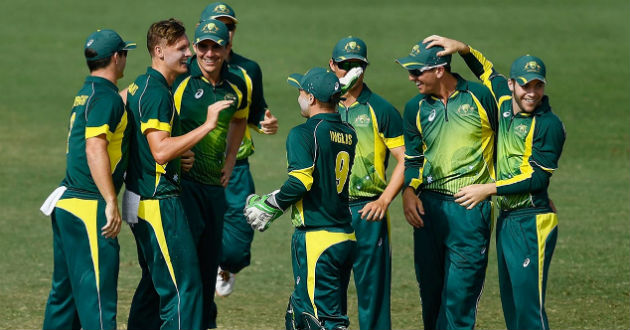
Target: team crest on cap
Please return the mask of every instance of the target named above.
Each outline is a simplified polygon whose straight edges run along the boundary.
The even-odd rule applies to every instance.
[[[420,46],[418,45],[414,45],[410,53],[411,56],[415,56],[419,54],[420,54],[421,50]]]
[[[529,61],[531,62],[526,63],[523,69],[524,70],[528,72],[539,72],[541,71],[541,67],[538,63],[534,61]]]
[[[353,53],[357,53],[361,51],[361,46],[354,41],[350,41],[344,46],[344,50],[347,52]]]
[[[203,33],[204,32],[209,33],[216,33],[219,29],[219,28],[215,23],[211,22],[207,24],[202,28]]]
[[[457,111],[460,116],[465,116],[472,115],[476,110],[476,108],[475,107],[470,105],[471,104],[463,104],[461,105],[460,105]]]
[[[216,13],[225,14],[229,14],[229,10],[226,5],[222,4],[220,4],[216,6],[213,11]]]

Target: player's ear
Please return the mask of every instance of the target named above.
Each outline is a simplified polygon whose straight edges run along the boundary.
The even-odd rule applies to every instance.
[[[514,88],[515,80],[513,79],[509,79],[508,82],[508,87],[511,92],[514,92]]]
[[[164,55],[162,46],[158,44],[154,48],[154,53],[156,57],[160,59],[164,59]]]
[[[329,60],[329,65],[330,69],[334,72],[336,71],[335,64],[332,58],[330,59]]]
[[[435,68],[435,73],[437,78],[439,79],[443,77],[445,73],[445,68],[444,66],[440,66],[440,67]]]

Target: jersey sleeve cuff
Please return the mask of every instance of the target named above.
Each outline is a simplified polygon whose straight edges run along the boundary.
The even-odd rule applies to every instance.
[[[158,121],[160,120],[154,119],[150,119],[147,123],[142,122],[141,125],[141,131],[143,134],[149,129],[154,129],[162,131],[171,132],[171,125],[168,123]]]
[[[85,139],[87,139],[98,136],[104,134],[106,135],[106,138],[108,142],[110,141],[112,134],[109,129],[109,125],[108,124],[104,124],[104,125],[97,127],[86,127],[85,132]]]

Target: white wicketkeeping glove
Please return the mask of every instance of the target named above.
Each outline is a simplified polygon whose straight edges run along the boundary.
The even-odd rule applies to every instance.
[[[353,87],[363,72],[363,68],[359,67],[354,67],[347,72],[345,76],[339,79],[340,82],[342,86],[341,89],[342,94],[344,94]]]
[[[262,196],[255,194],[248,196],[244,210],[244,214],[248,223],[254,229],[262,232],[266,230],[274,220],[281,216],[285,212],[277,204],[275,197],[279,190]]]

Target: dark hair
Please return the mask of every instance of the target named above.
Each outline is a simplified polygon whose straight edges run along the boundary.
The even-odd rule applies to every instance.
[[[182,22],[174,18],[170,18],[170,19],[157,22],[152,24],[149,29],[147,35],[147,47],[149,52],[152,57],[154,55],[153,51],[156,45],[160,44],[163,40],[166,41],[166,45],[172,45],[181,37],[185,34],[185,28]]]
[[[89,58],[95,57],[99,54],[96,51],[90,48],[86,48],[84,52],[85,56],[87,60],[87,65],[88,67],[90,72],[106,67],[110,64],[111,60],[111,56],[105,58],[94,60],[89,60]]]

